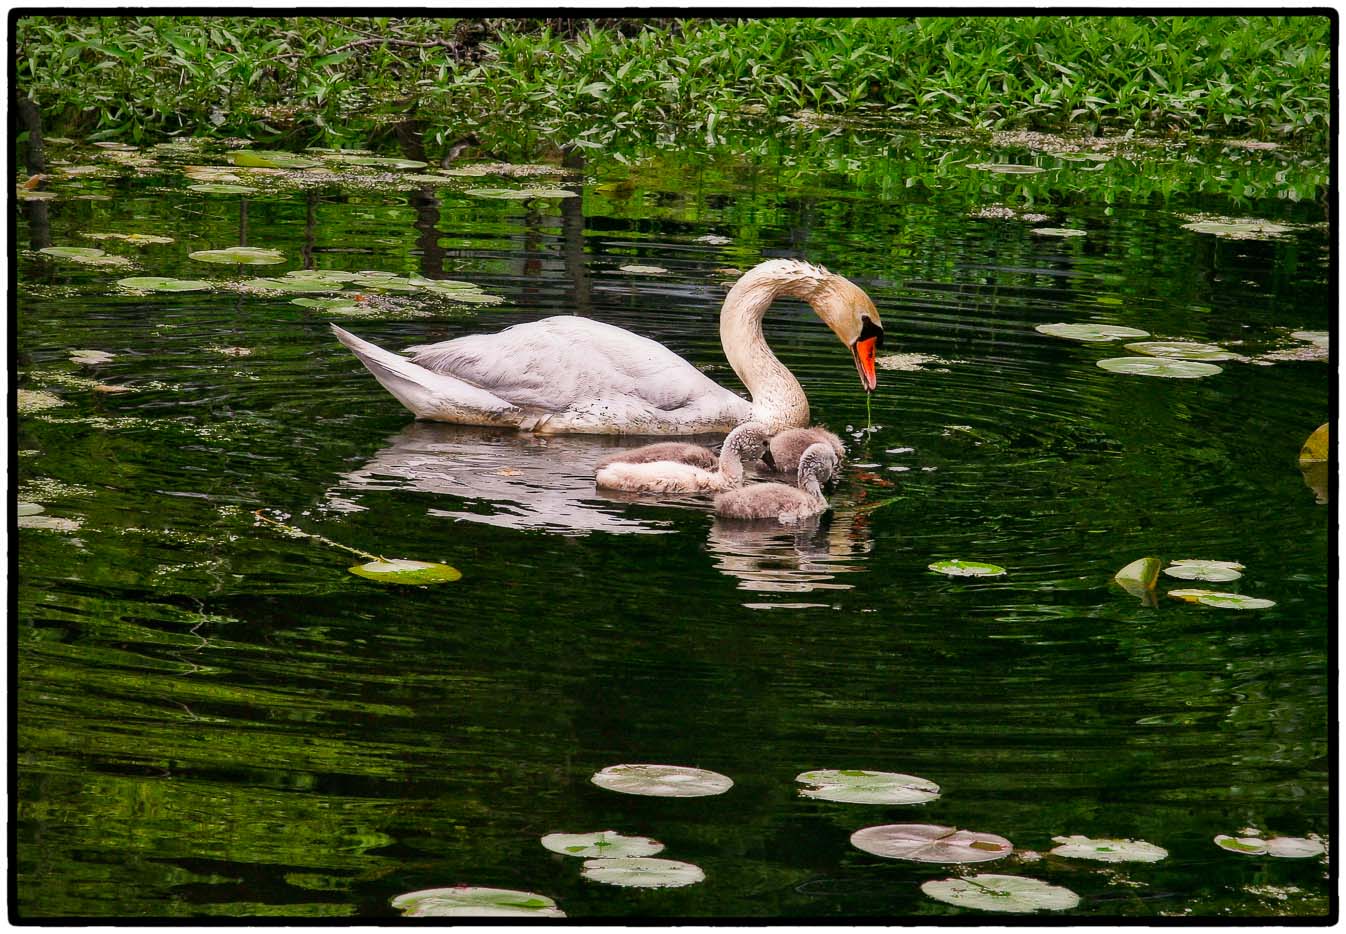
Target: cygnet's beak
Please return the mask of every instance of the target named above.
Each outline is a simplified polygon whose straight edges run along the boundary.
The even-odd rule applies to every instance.
[[[761,459],[772,471],[776,471],[777,467],[770,449],[769,446],[764,449]]]
[[[851,347],[864,390],[870,393],[874,392],[877,386],[876,358],[878,349],[883,344],[883,329],[877,325],[868,317],[864,317],[860,336]]]

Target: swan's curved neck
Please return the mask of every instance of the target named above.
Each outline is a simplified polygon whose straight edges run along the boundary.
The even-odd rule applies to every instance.
[[[778,359],[767,344],[762,331],[762,319],[777,296],[788,295],[811,302],[821,283],[813,270],[800,264],[797,268],[784,270],[755,268],[738,281],[726,298],[721,312],[720,325],[722,344],[729,363],[750,394],[753,406],[753,420],[761,422],[773,433],[791,427],[801,427],[809,424],[809,407],[807,398],[798,380]]]

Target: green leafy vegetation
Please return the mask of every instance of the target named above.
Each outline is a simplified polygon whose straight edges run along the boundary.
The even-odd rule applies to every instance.
[[[340,144],[375,126],[416,116],[437,124],[442,142],[492,124],[530,127],[538,141],[595,149],[623,136],[716,143],[746,120],[824,121],[839,116],[980,129],[1190,132],[1327,142],[1332,24],[1327,16],[1014,16],[607,20],[595,21],[365,17],[24,16],[15,26],[16,87],[36,102],[46,125],[71,135],[134,142],[183,133]]]

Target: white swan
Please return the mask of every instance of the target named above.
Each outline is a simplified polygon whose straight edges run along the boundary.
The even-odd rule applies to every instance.
[[[574,316],[558,316],[513,326],[495,334],[473,335],[421,347],[409,358],[384,350],[333,325],[333,331],[391,393],[419,418],[465,424],[511,426],[531,431],[618,434],[688,434],[726,431],[751,418],[773,432],[809,424],[809,404],[799,382],[766,345],[760,322],[774,299],[782,295],[804,299],[852,352],[864,389],[871,393],[876,387],[875,353],[884,336],[879,314],[865,292],[843,277],[795,260],[768,260],[745,273],[726,296],[720,315],[721,340],[727,359],[751,396],[750,401],[716,384],[688,362],[656,342],[612,325]]]
[[[800,458],[798,469],[798,487],[772,482],[758,483],[723,493],[715,497],[713,508],[716,514],[725,518],[752,519],[774,518],[783,523],[794,523],[800,520],[827,511],[828,504],[821,491],[821,485],[832,477],[837,467],[837,457],[832,447],[826,442],[811,445]]]
[[[776,471],[792,474],[797,474],[800,461],[804,452],[814,444],[824,443],[832,449],[838,462],[845,456],[845,446],[837,435],[820,427],[808,427],[787,429],[773,436],[769,443],[769,452]]]
[[[658,461],[637,463],[617,462],[599,468],[595,475],[596,485],[601,488],[639,492],[682,493],[719,492],[732,489],[742,484],[746,466],[759,461],[766,449],[767,435],[763,426],[756,422],[746,422],[730,432],[723,445],[716,470],[707,470],[690,464],[674,461]]]

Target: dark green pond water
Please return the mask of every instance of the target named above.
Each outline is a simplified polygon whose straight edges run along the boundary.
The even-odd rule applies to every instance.
[[[129,153],[51,142],[51,199],[18,203],[16,373],[21,395],[11,496],[45,510],[16,532],[17,910],[20,918],[251,917],[390,919],[397,894],[462,883],[540,892],[573,918],[1004,919],[932,900],[919,884],[973,871],[1031,876],[1078,893],[1077,917],[1325,915],[1334,879],[1327,858],[1277,859],[1222,851],[1215,835],[1318,836],[1330,845],[1334,508],[1297,464],[1301,444],[1332,415],[1333,369],[1298,332],[1336,327],[1323,161],[1299,153],[1212,144],[1085,155],[886,135],[781,131],[782,141],[746,141],[736,154],[635,153],[591,158],[563,175],[405,180],[438,169],[334,163],[219,179],[184,166],[231,166],[227,151],[174,146]],[[844,436],[850,455],[822,526],[801,532],[717,523],[704,501],[634,502],[597,494],[591,467],[618,439],[537,436],[415,422],[329,333],[331,321],[393,349],[575,311],[655,338],[737,389],[718,344],[717,311],[736,270],[775,256],[803,257],[846,275],[870,293],[888,329],[870,429],[851,357],[801,303],[781,301],[767,320],[768,339],[808,390],[815,419]],[[609,829],[656,838],[707,876],[685,889],[629,890],[582,879],[579,861],[544,850],[541,835]],[[1037,333],[1055,321],[1127,325],[1162,339],[1217,343],[1243,356],[1205,379],[1165,379],[1108,372],[1095,363],[1134,352]],[[965,868],[878,858],[849,845],[861,827],[914,821],[1004,835],[1016,855]],[[350,283],[347,309],[294,305],[308,295],[222,287],[309,268],[469,281],[499,305]],[[886,770],[930,779],[943,796],[918,807],[845,804],[800,797],[796,774],[826,768]],[[616,795],[588,781],[618,762],[711,768],[736,782],[721,796],[677,799]],[[456,566],[463,579],[435,587],[382,586],[346,572],[359,557],[256,521],[254,509],[353,549]],[[1150,602],[1110,583],[1118,568],[1145,556],[1234,560],[1246,568],[1233,583],[1161,579]],[[1108,864],[1048,855],[1056,835],[1144,839],[1169,851],[1159,863]],[[282,252],[276,266],[209,265],[187,254],[243,244]],[[1169,597],[1187,586],[1274,600],[1263,610],[1220,609]],[[115,283],[133,275],[208,280],[203,291],[128,293]],[[1264,221],[1248,240],[1184,229],[1207,215]],[[949,557],[1001,564],[1002,578],[949,578],[927,568]],[[36,251],[49,246],[96,247],[131,264],[89,265]],[[577,197],[489,198],[467,188],[561,187]],[[98,232],[166,236],[170,244],[89,238]],[[1035,175],[976,168],[1001,162],[1042,168]],[[190,189],[241,181],[251,194]],[[1034,235],[1038,227],[1078,228],[1085,236]],[[1045,218],[988,216],[997,204]]]

